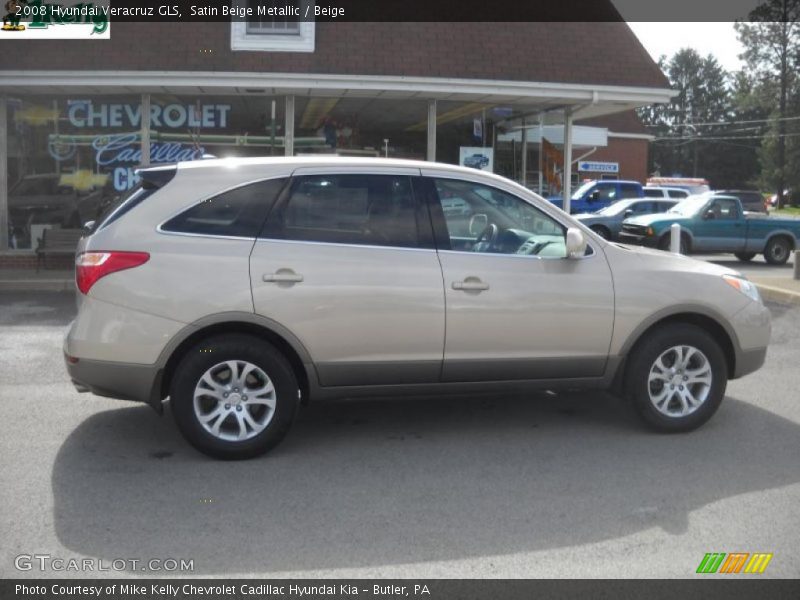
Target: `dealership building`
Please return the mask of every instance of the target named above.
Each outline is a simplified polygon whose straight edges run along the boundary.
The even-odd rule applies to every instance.
[[[109,39],[51,40],[12,40],[6,31],[1,42],[6,56],[0,78],[0,267],[33,267],[36,247],[46,228],[78,228],[111,199],[137,184],[137,166],[205,157],[329,154],[434,160],[492,170],[545,194],[565,194],[586,178],[646,179],[648,135],[634,113],[635,108],[668,101],[671,95],[666,79],[625,23],[451,22],[312,22],[265,20],[191,23],[112,23]]]

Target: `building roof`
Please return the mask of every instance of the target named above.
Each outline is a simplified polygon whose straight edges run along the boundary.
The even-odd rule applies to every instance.
[[[428,77],[587,84],[653,88],[669,88],[663,74],[625,22],[571,22],[563,23],[518,22],[496,23],[472,22],[424,22],[408,23],[320,22],[316,24],[316,50],[312,53],[232,51],[230,44],[231,29],[229,23],[113,23],[111,40],[42,40],[34,44],[27,40],[4,40],[4,46],[13,58],[13,70],[224,71],[229,72],[304,73]]]

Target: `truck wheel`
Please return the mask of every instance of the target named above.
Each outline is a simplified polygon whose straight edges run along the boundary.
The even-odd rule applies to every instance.
[[[597,225],[590,228],[602,238],[606,240],[611,240],[611,234],[610,230],[606,227],[601,225]]]
[[[737,257],[737,259],[744,262],[748,262],[752,260],[756,255],[756,253],[744,252],[738,252],[733,254]]]
[[[248,335],[232,334],[209,338],[191,349],[178,365],[171,385],[170,396],[174,416],[179,429],[190,444],[200,451],[212,457],[224,459],[241,459],[255,457],[276,446],[283,438],[292,424],[299,402],[299,389],[292,367],[279,351],[264,341]]]
[[[772,265],[782,265],[786,263],[789,257],[791,250],[791,243],[784,237],[778,236],[770,239],[765,249],[764,255],[766,262]]]
[[[625,374],[625,393],[644,422],[652,429],[663,432],[683,432],[693,430],[705,423],[715,413],[723,399],[727,383],[727,369],[725,357],[718,343],[704,329],[688,324],[674,324],[656,329],[639,342],[630,357]]]

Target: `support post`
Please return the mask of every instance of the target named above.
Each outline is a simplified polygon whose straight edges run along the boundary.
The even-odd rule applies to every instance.
[[[289,157],[294,156],[294,136],[295,114],[295,97],[292,95],[287,95],[285,101],[285,117],[284,138],[285,156]]]
[[[677,254],[681,253],[680,249],[681,227],[679,223],[673,223],[670,227],[670,252]]]
[[[7,116],[7,98],[3,96],[0,99],[0,251],[4,251],[9,248],[8,203],[8,137]]]
[[[141,146],[141,166],[150,166],[150,152],[151,146],[150,139],[151,117],[151,97],[149,92],[141,95],[141,134],[140,138]]]
[[[794,280],[800,280],[800,250],[795,250],[794,252],[793,275]]]
[[[527,187],[527,157],[528,151],[527,132],[526,121],[523,117],[522,122],[522,147],[521,170],[522,170],[521,183],[524,187]]]
[[[544,176],[543,138],[544,134],[544,113],[540,113],[538,125],[539,127],[539,146],[538,155],[539,161],[538,165],[539,169],[538,186],[538,193],[543,196]]]
[[[571,210],[571,185],[572,151],[572,113],[570,109],[565,109],[564,114],[564,142],[563,155],[564,159],[562,179],[563,207],[564,211],[570,214]]]
[[[138,162],[144,167],[150,166],[150,94],[142,94],[142,131],[141,135],[142,139],[142,159]]]
[[[437,101],[431,98],[428,102],[427,125],[427,147],[426,160],[434,162],[436,161],[436,140],[437,118]]]

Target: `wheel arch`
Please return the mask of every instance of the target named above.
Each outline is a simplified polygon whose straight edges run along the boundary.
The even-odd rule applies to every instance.
[[[708,309],[696,307],[686,307],[682,309],[666,313],[657,313],[646,320],[628,337],[620,352],[623,359],[614,379],[614,388],[621,386],[628,363],[627,359],[636,348],[639,343],[644,340],[649,333],[658,328],[672,324],[683,323],[696,326],[705,331],[719,344],[724,354],[729,378],[733,378],[736,370],[738,339],[735,333],[719,315]]]
[[[159,402],[167,397],[176,368],[188,351],[203,340],[216,335],[238,333],[260,338],[280,351],[289,362],[300,386],[302,402],[308,403],[310,392],[315,383],[310,380],[316,377],[310,356],[300,341],[284,327],[277,323],[253,314],[228,313],[203,319],[187,327],[174,337],[162,353],[158,362],[160,368],[154,394]]]
[[[797,249],[797,240],[795,236],[791,231],[785,230],[777,230],[769,233],[769,234],[765,241],[764,246],[764,251],[765,251],[770,242],[774,239],[780,237],[786,238],[790,242],[791,246],[791,250]]]

